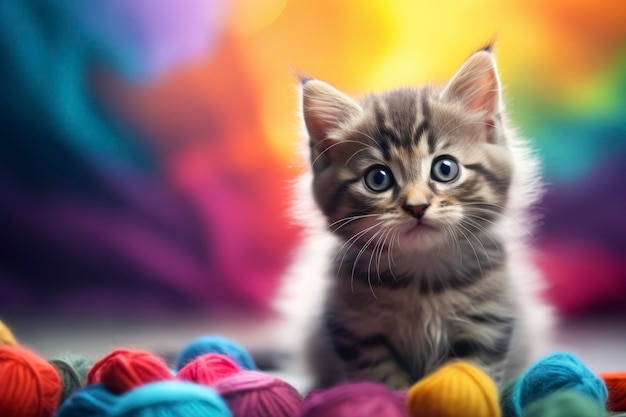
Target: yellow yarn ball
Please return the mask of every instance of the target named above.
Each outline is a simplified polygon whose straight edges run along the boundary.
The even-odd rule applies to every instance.
[[[408,394],[408,406],[411,416],[416,417],[426,416],[431,417],[456,417],[460,416],[469,417],[501,417],[501,412],[498,401],[498,390],[492,379],[482,370],[468,363],[459,361],[450,363],[413,385]]]
[[[0,322],[0,345],[17,345],[17,342],[15,338],[9,328],[1,321]]]

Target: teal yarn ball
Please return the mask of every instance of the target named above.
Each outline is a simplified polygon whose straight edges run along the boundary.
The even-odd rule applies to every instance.
[[[213,389],[196,384],[179,381],[161,381],[144,385],[129,391],[122,395],[106,417],[232,417],[231,413],[223,399]]]
[[[605,408],[590,397],[576,391],[569,390],[565,391],[558,391],[532,403],[524,409],[523,417],[599,417],[605,415]]]
[[[92,384],[75,392],[66,399],[55,415],[55,417],[106,417],[114,404],[118,401],[119,397],[111,393],[101,384]]]
[[[230,339],[217,335],[209,335],[194,339],[183,348],[176,361],[176,368],[179,370],[198,356],[209,353],[216,353],[226,355],[235,361],[242,369],[249,370],[257,370],[257,366],[247,350]]]
[[[518,417],[518,412],[517,414],[516,408],[513,402],[513,393],[516,387],[518,379],[512,379],[506,383],[503,387],[500,392],[499,399],[503,417]]]
[[[51,360],[48,362],[54,366],[62,380],[62,390],[59,403],[62,404],[71,394],[84,386],[87,378],[87,374],[93,363],[91,360],[78,356],[69,356]]]
[[[512,409],[516,413],[512,416],[521,416],[524,409],[534,402],[559,391],[572,390],[588,397],[603,407],[608,397],[608,392],[604,381],[585,366],[579,358],[572,354],[558,352],[545,357],[528,368],[517,380],[511,394]],[[507,399],[503,400],[503,409],[507,409]]]

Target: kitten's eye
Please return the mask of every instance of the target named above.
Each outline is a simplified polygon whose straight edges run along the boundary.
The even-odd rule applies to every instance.
[[[377,165],[370,168],[365,175],[364,180],[367,187],[371,190],[375,192],[383,192],[389,189],[394,185],[395,181],[392,174],[390,169],[381,165]]]
[[[458,163],[448,156],[443,156],[436,159],[433,163],[431,170],[431,178],[436,181],[445,183],[453,181],[458,177],[460,171]]]

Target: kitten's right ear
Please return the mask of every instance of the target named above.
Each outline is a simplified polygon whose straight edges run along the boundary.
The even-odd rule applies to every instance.
[[[442,92],[442,97],[462,103],[467,110],[483,112],[489,118],[500,111],[501,99],[501,89],[494,57],[493,56],[492,47],[489,45],[470,56],[457,72]]]
[[[303,118],[312,143],[320,151],[326,151],[333,143],[332,132],[362,113],[362,109],[358,102],[326,83],[315,79],[307,78],[301,78],[301,93]]]

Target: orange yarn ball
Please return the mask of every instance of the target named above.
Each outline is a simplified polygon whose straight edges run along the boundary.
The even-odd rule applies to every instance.
[[[599,375],[604,381],[608,390],[607,409],[614,411],[626,411],[626,372],[615,372],[613,373],[603,373]]]
[[[61,380],[55,368],[44,359],[31,350],[21,346],[0,345],[0,417],[52,417],[58,407],[62,386]]]
[[[213,353],[201,355],[185,365],[177,374],[177,378],[188,381],[210,386],[223,379],[228,376],[232,375],[241,371],[241,367],[232,359],[225,355]]]
[[[17,341],[16,340],[10,329],[1,321],[0,322],[0,345],[17,345]]]
[[[150,352],[141,350],[117,349],[96,362],[88,373],[87,382],[88,384],[101,382],[111,393],[117,394],[121,394],[133,388],[143,385],[147,383],[174,379],[174,376],[163,359]]]

